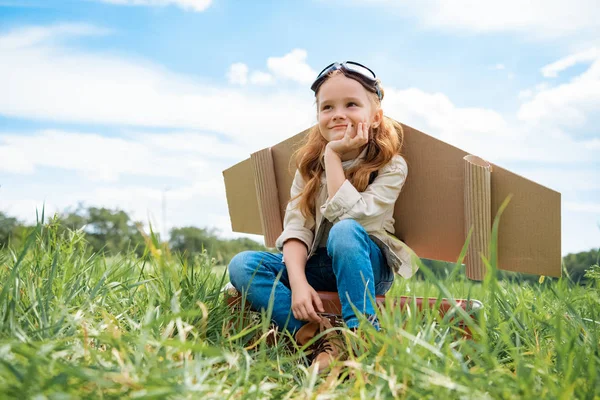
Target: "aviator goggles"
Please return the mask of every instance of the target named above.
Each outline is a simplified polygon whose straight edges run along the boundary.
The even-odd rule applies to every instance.
[[[359,63],[351,61],[347,61],[342,63],[334,62],[323,69],[318,75],[316,79],[311,86],[311,89],[316,93],[321,84],[322,84],[328,75],[330,73],[336,70],[340,70],[352,76],[357,78],[360,82],[369,87],[375,92],[380,100],[383,99],[375,73],[367,67]]]

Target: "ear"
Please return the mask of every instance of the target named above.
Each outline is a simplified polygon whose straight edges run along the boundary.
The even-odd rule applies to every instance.
[[[375,112],[374,116],[373,114],[372,127],[374,128],[378,128],[381,123],[383,119],[383,111],[381,107],[379,107]]]

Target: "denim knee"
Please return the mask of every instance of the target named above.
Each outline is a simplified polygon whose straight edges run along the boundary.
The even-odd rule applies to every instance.
[[[228,266],[228,269],[230,281],[236,289],[240,290],[243,288],[247,287],[255,267],[250,264],[253,264],[251,259],[254,251],[243,251],[243,252],[236,254],[231,260]]]
[[[365,245],[368,245],[368,242],[364,241],[366,237],[366,232],[360,223],[352,219],[346,219],[338,222],[331,228],[327,242],[327,249],[330,254],[335,250],[341,250],[344,248],[354,248],[358,245],[357,240],[363,239]]]

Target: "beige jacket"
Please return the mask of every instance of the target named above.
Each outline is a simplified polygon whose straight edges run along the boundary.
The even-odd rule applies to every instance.
[[[282,252],[285,241],[292,238],[299,239],[309,248],[308,257],[312,256],[316,250],[323,233],[323,219],[325,218],[334,224],[344,219],[353,219],[360,223],[368,233],[372,240],[378,245],[385,257],[388,265],[397,273],[405,278],[411,277],[416,271],[419,266],[411,263],[411,256],[414,252],[404,243],[393,235],[395,230],[393,214],[395,203],[406,179],[409,170],[403,156],[395,155],[392,160],[378,171],[378,175],[364,192],[358,192],[352,184],[346,179],[334,196],[327,202],[328,193],[325,173],[321,178],[321,185],[316,202],[316,213],[315,218],[306,219],[298,208],[299,199],[288,203],[284,218],[284,230],[276,241],[276,248]],[[303,190],[305,183],[300,173],[296,171],[291,190],[291,198],[295,197]],[[365,157],[366,149],[354,160],[342,162],[343,170],[347,169]]]

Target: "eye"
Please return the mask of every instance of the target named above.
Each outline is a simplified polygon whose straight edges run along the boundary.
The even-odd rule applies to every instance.
[[[348,107],[358,106],[358,104],[354,102],[350,102],[347,104],[347,108]]]
[[[322,110],[326,110],[331,109],[331,106],[329,105],[324,105],[322,108]]]

